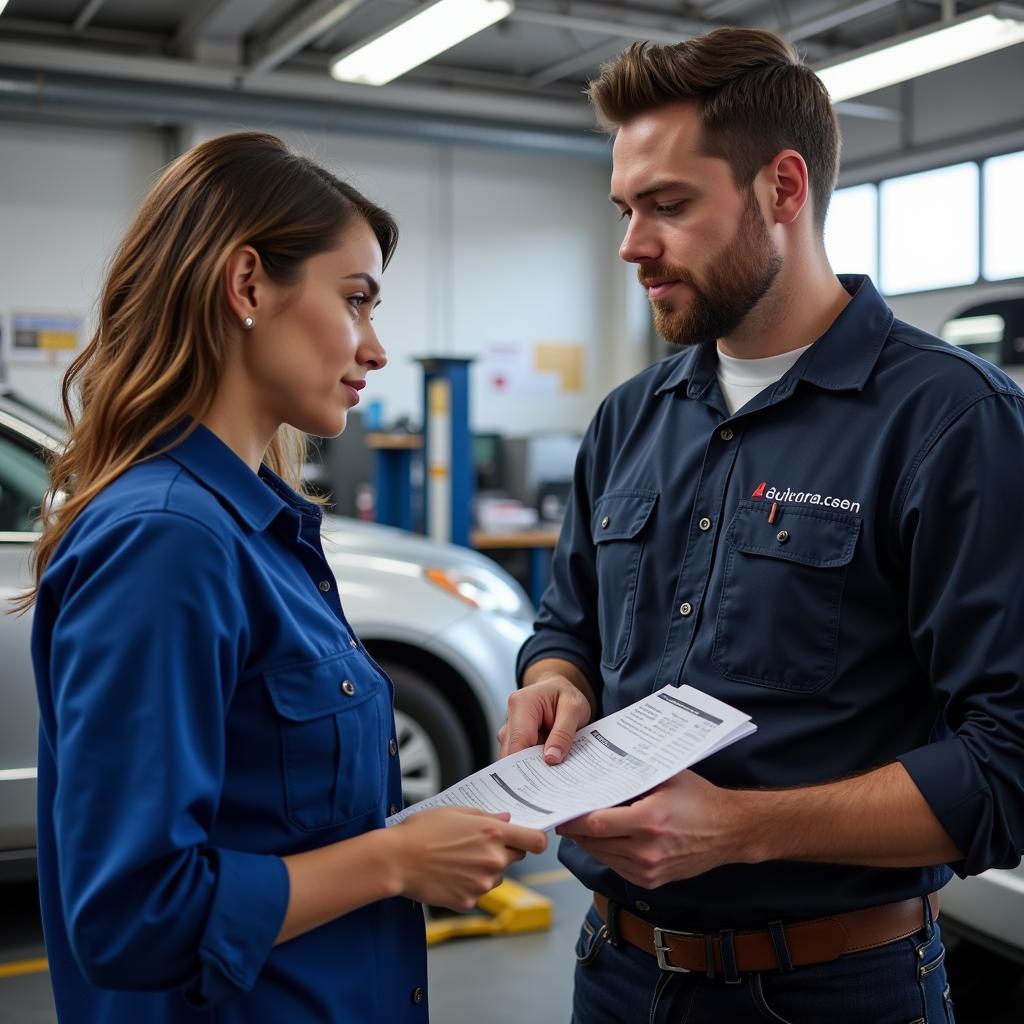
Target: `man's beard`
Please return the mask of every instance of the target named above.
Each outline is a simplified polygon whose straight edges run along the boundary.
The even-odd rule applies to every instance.
[[[646,264],[637,272],[640,283],[661,279],[678,279],[687,285],[693,292],[688,307],[676,309],[671,298],[652,301],[657,332],[670,343],[685,346],[714,342],[733,333],[768,291],[782,267],[782,259],[773,244],[751,188],[748,193],[740,223],[733,239],[707,269],[704,288],[699,288],[688,271],[665,264]]]

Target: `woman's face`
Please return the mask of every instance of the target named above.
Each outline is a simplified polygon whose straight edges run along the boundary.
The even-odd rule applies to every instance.
[[[348,410],[357,405],[369,371],[382,368],[388,361],[370,320],[378,300],[382,270],[381,248],[370,226],[361,218],[346,230],[337,247],[309,258],[299,284],[287,287],[271,286],[265,307],[254,317],[254,327],[242,335],[244,362],[260,408],[278,423],[285,423],[314,436],[333,437],[344,431]]]

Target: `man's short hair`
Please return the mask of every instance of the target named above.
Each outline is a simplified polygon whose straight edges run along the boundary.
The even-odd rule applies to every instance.
[[[590,83],[588,92],[601,127],[611,133],[634,117],[675,101],[694,101],[702,130],[702,151],[728,161],[738,188],[748,188],[760,169],[783,149],[792,148],[802,155],[808,166],[815,224],[821,231],[837,175],[840,144],[838,122],[824,84],[786,41],[769,31],[740,28],[722,28],[670,46],[638,41],[602,68],[599,77]]]

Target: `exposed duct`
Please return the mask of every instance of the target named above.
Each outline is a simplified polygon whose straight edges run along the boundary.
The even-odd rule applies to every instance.
[[[610,161],[610,146],[604,137],[588,131],[559,130],[433,114],[352,105],[305,98],[294,98],[179,86],[0,68],[0,116],[5,112],[131,118],[153,122],[214,121],[403,138],[410,140],[526,150]]]

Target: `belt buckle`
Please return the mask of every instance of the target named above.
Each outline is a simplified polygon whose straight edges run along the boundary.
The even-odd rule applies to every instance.
[[[659,968],[664,971],[675,973],[691,973],[689,969],[671,964],[665,955],[671,952],[671,947],[665,944],[664,939],[666,935],[685,937],[699,937],[698,933],[665,929],[653,925],[655,954]]]

